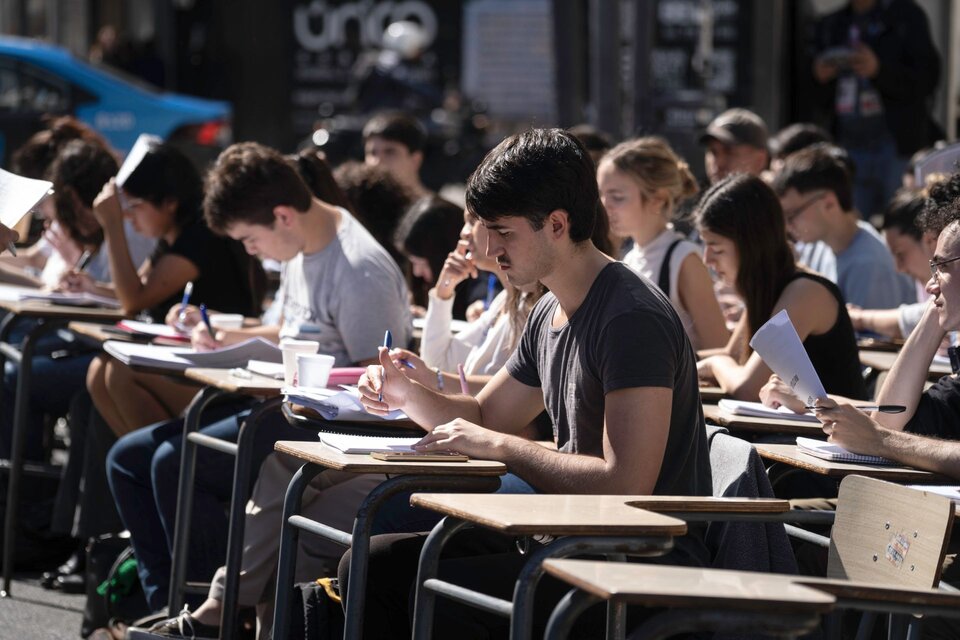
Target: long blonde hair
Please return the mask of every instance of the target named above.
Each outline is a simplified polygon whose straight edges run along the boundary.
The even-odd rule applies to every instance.
[[[665,196],[665,204],[661,213],[668,219],[671,217],[676,203],[697,194],[698,184],[687,163],[680,158],[663,138],[653,136],[649,136],[621,142],[602,157],[601,164],[609,162],[619,171],[634,179],[640,187],[642,197],[651,196],[659,192]]]

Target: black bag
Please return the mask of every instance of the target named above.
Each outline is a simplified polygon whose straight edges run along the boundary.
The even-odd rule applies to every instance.
[[[291,611],[289,639],[294,640],[331,640],[343,637],[344,616],[336,578],[322,578],[313,582],[296,584],[290,601]]]
[[[86,639],[96,628],[105,627],[112,619],[130,623],[150,613],[135,568],[135,560],[129,540],[129,534],[105,534],[90,539],[86,550],[87,558],[85,583],[87,596],[81,629],[81,636]]]

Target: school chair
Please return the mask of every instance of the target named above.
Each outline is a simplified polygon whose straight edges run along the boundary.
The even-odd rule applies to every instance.
[[[591,604],[605,600],[625,604],[669,607],[668,611],[651,617],[632,633],[630,638],[665,638],[675,634],[708,631],[777,633],[784,637],[799,635],[811,618],[836,608],[902,614],[960,617],[960,593],[937,588],[944,554],[955,516],[953,503],[941,496],[859,476],[850,476],[842,481],[836,518],[830,540],[827,578],[743,572],[573,560],[550,560],[545,563],[545,572],[574,586],[552,614],[545,637],[551,640],[565,639],[577,616]],[[919,638],[921,618],[908,619],[906,638]],[[817,600],[808,588],[834,599]]]

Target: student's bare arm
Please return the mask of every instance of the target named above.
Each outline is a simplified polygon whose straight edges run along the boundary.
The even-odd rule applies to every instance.
[[[667,388],[647,387],[617,390],[606,395],[602,457],[559,453],[513,435],[492,432],[461,418],[438,426],[422,440],[422,450],[452,449],[473,457],[503,461],[510,470],[541,491],[549,493],[608,494],[648,494],[653,492],[663,461],[671,416],[672,390]]]
[[[783,309],[787,311],[801,341],[812,333],[823,333],[833,326],[839,312],[839,306],[836,300],[825,287],[813,281],[805,279],[797,279],[786,288],[772,311],[771,316]],[[718,356],[700,362],[697,369],[703,373],[708,372],[725,392],[740,400],[756,401],[761,388],[768,380],[772,372],[757,354],[753,353],[744,365],[740,365],[730,357]]]
[[[727,328],[718,302],[713,292],[713,286],[708,272],[701,259],[696,254],[690,254],[682,261],[678,276],[678,295],[683,306],[691,317],[700,341],[700,347],[705,349],[722,348],[729,342],[730,332]]]
[[[360,381],[361,402],[369,413],[381,415],[392,409],[402,409],[409,417],[429,431],[438,425],[462,418],[474,424],[486,426],[491,430],[507,433],[519,433],[544,409],[541,389],[523,385],[511,377],[505,369],[501,369],[475,398],[467,395],[443,395],[407,377],[401,367],[394,363],[386,349],[381,349],[379,366],[369,367]],[[387,374],[384,381],[383,370]]]
[[[829,410],[818,412],[818,416],[824,424],[823,429],[830,441],[857,453],[881,456],[915,468],[927,470],[960,479],[960,442],[942,440],[883,427],[869,416],[848,404],[841,404]]]
[[[899,414],[879,414],[874,416],[877,422],[889,429],[902,430],[913,416],[920,400],[924,383],[927,379],[930,364],[944,336],[944,332],[940,327],[937,306],[929,305],[920,322],[911,334],[877,393],[877,403],[882,404],[896,404],[906,406],[906,411]]]

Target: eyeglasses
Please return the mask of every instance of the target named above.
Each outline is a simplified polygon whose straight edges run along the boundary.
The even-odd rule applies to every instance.
[[[785,211],[785,218],[787,225],[792,224],[795,219],[804,213],[807,209],[826,195],[826,192],[821,192],[812,196],[808,200],[798,207],[790,211]]]
[[[943,272],[942,266],[956,261],[960,260],[960,256],[937,261],[931,260],[929,262],[932,278],[938,283]]]

